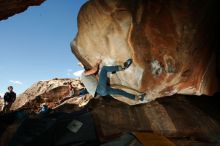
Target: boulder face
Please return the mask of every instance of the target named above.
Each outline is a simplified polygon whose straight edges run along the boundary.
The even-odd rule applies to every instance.
[[[24,11],[30,6],[34,6],[39,5],[45,1],[46,0],[9,0],[11,1],[7,0],[0,0],[0,20],[3,20],[8,18],[9,17],[18,13],[20,13]]]
[[[150,0],[146,1],[138,0],[91,0],[82,6],[78,16],[78,34],[71,43],[71,47],[74,54],[84,66],[89,67],[93,66],[99,57],[103,60],[102,65],[114,65],[121,64],[129,58],[133,58],[133,64],[125,71],[110,75],[111,84],[132,89],[134,91],[143,92],[147,93],[147,100],[153,100],[159,97],[169,96],[177,93],[184,94],[200,95],[202,94],[211,95],[218,90],[218,82],[216,78],[216,45],[215,29],[217,21],[213,16],[216,10],[214,1],[197,0],[175,1],[170,0],[164,1],[158,1]],[[118,99],[131,104],[137,104],[119,97]]]

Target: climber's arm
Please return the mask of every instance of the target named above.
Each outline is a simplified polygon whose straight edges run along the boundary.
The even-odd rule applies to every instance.
[[[96,64],[93,68],[87,71],[84,71],[85,76],[86,75],[90,75],[95,74],[99,71],[99,65],[100,65],[102,61],[103,60],[99,59]]]

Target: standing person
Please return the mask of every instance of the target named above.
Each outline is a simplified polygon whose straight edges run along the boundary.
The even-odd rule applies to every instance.
[[[3,112],[7,112],[11,110],[10,109],[12,105],[16,99],[16,94],[13,90],[13,87],[11,86],[8,87],[8,92],[5,93],[4,98],[4,103]]]
[[[143,101],[146,94],[144,93],[143,93],[139,95],[134,95],[125,91],[118,89],[113,88],[107,84],[108,79],[107,74],[108,72],[113,73],[115,73],[119,71],[123,71],[129,67],[132,63],[132,59],[128,59],[125,63],[124,61],[123,67],[122,65],[110,66],[103,66],[100,72],[100,74],[98,74],[99,72],[99,65],[101,64],[102,60],[98,60],[95,66],[92,68],[88,70],[84,69],[86,70],[82,73],[81,78],[82,83],[84,84],[88,92],[94,97],[97,95],[103,96],[110,95],[120,95],[128,98],[134,100],[139,101]]]

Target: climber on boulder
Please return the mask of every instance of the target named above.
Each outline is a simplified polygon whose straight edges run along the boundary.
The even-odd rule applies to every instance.
[[[113,88],[107,84],[108,80],[107,73],[109,72],[114,73],[119,71],[123,71],[129,67],[132,63],[132,59],[128,59],[123,65],[109,66],[104,66],[101,68],[100,75],[99,72],[99,65],[101,64],[102,60],[98,59],[96,65],[91,69],[86,69],[85,67],[85,71],[81,74],[81,80],[82,82],[85,86],[88,92],[94,97],[98,95],[102,96],[111,95],[120,95],[128,98],[134,100],[139,101],[143,101],[146,94],[144,93],[143,93],[139,95],[134,95],[125,91],[118,89]]]

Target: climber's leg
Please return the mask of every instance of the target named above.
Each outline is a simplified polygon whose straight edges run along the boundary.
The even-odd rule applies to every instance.
[[[136,96],[132,94],[127,92],[120,89],[110,88],[112,87],[107,86],[107,94],[110,95],[120,95],[128,98],[134,100],[136,99]]]
[[[107,94],[107,88],[106,90],[107,86],[107,82],[108,80],[107,73],[109,72],[113,72],[118,71],[120,70],[120,66],[103,66],[100,73],[99,78],[98,85],[96,91],[99,95],[104,96],[108,95]]]

